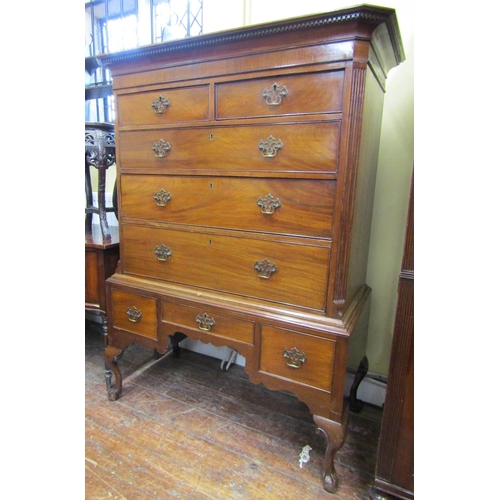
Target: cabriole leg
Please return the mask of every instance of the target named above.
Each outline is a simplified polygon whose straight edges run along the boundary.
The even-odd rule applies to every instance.
[[[350,400],[349,407],[350,411],[355,413],[359,413],[362,409],[364,405],[363,401],[359,400],[357,397],[357,391],[360,384],[364,378],[368,371],[369,366],[368,359],[365,355],[359,365],[356,373],[354,379],[353,383],[350,390]]]
[[[121,354],[122,350],[112,346],[108,345],[105,350],[104,357],[105,365],[106,367],[105,372],[106,388],[107,386],[108,397],[111,401],[115,401],[120,397],[122,390],[122,375],[117,363],[118,358]],[[115,378],[115,384],[112,386],[112,374]]]
[[[325,436],[327,440],[327,447],[324,460],[323,469],[323,485],[325,490],[333,494],[338,488],[338,479],[334,464],[335,455],[344,443],[346,434],[347,424],[348,412],[345,412],[342,423],[336,422],[320,416],[313,415],[314,420],[319,429]]]

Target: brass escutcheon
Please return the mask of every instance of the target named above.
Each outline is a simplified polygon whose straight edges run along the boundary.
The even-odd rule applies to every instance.
[[[202,313],[204,314],[198,314],[196,318],[196,322],[198,323],[200,331],[201,330],[206,331],[210,331],[211,327],[215,325],[215,321],[213,317],[212,319],[207,313]]]
[[[254,268],[257,272],[259,277],[263,279],[269,279],[273,273],[274,274],[278,270],[276,265],[275,264],[271,264],[267,259],[264,259],[261,263],[257,261],[254,265]]]
[[[155,253],[157,257],[158,260],[162,262],[166,261],[168,258],[172,256],[172,251],[169,247],[168,249],[164,244],[160,245],[155,248]]]
[[[265,88],[262,95],[268,105],[273,106],[279,105],[284,97],[288,95],[288,91],[286,86],[279,87],[278,83],[274,83],[271,88],[272,89]]]
[[[136,323],[141,319],[142,315],[141,311],[134,306],[128,308],[126,312],[128,316],[129,321]]]
[[[167,193],[163,187],[160,191],[155,193],[154,197],[153,197],[156,202],[157,206],[162,207],[166,206],[166,205],[172,198],[172,197],[171,193]]]
[[[170,105],[170,100],[167,98],[165,98],[161,95],[159,95],[158,99],[153,100],[151,105],[156,115],[157,114],[163,114],[165,111]]]
[[[171,149],[171,147],[169,143],[164,141],[163,139],[160,139],[160,141],[154,143],[151,149],[155,152],[154,153],[157,158],[162,158],[166,156]]]
[[[297,369],[301,367],[302,365],[307,359],[305,352],[300,352],[295,346],[290,350],[286,347],[283,352],[283,357],[288,360],[287,362],[287,366]]]
[[[268,215],[273,214],[275,210],[281,207],[281,203],[278,197],[275,199],[269,192],[265,197],[261,197],[257,200],[257,204],[260,208],[262,213]]]
[[[262,155],[266,158],[272,158],[276,156],[278,151],[283,148],[283,143],[280,139],[276,140],[271,134],[266,140],[262,139],[259,143],[258,148],[262,151]]]

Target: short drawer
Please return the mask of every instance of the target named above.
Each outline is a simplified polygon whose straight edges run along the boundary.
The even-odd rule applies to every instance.
[[[118,95],[118,105],[117,126],[135,126],[165,124],[187,121],[199,121],[208,120],[209,114],[209,85],[194,87],[178,88],[147,92]]]
[[[340,122],[330,122],[228,127],[218,127],[152,130],[146,131],[123,131],[119,133],[120,163],[121,168],[147,168],[170,173],[190,171],[205,172],[210,171],[235,172],[247,171],[256,172],[282,171],[291,172],[333,172],[337,170]]]
[[[157,320],[156,299],[117,290],[112,290],[113,326],[146,337],[157,339]]]
[[[312,113],[330,113],[341,112],[342,108],[344,76],[344,70],[338,70],[329,72],[306,74],[284,75],[226,83],[220,83],[216,85],[216,114],[218,119],[225,119],[293,115]]]
[[[212,310],[201,304],[193,307],[189,306],[176,304],[168,301],[162,301],[162,321],[179,327],[185,329],[193,330],[250,344],[254,345],[254,322],[235,318]]]
[[[142,175],[121,175],[122,217],[126,219],[135,219],[203,226],[316,237],[331,239],[332,234],[336,180],[272,179]]]
[[[336,343],[333,341],[268,325],[262,325],[261,332],[261,342],[260,371],[268,373],[327,391],[331,390]]]
[[[122,224],[121,257],[124,272],[132,274],[184,284],[282,303],[295,305],[323,311],[325,306],[330,253],[330,248],[312,243],[254,239],[250,237],[224,235],[137,226]]]

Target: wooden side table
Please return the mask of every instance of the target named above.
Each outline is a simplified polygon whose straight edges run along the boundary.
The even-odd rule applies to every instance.
[[[100,225],[94,223],[89,230],[85,232],[85,309],[99,314],[102,320],[102,328],[104,339],[104,345],[107,346],[107,315],[105,287],[105,280],[115,272],[119,258],[119,243],[118,228],[114,226],[109,226],[110,239],[104,239]]]

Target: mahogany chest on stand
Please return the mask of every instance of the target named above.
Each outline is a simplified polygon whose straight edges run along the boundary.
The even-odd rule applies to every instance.
[[[288,390],[306,403],[328,442],[324,463],[324,489],[334,492],[338,485],[333,458],[345,439],[348,411],[344,390],[348,366],[357,366],[364,354],[370,289],[365,280],[385,81],[389,70],[404,60],[395,11],[387,8],[360,6],[333,12],[253,26],[163,43],[100,57],[112,71],[116,111],[115,127],[120,235],[120,262],[116,273],[107,280],[109,331],[105,356],[109,399],[118,399],[123,388],[118,359],[125,347],[137,342],[163,355],[181,335],[219,346],[229,346],[245,357],[245,369],[251,381],[275,390]]]

